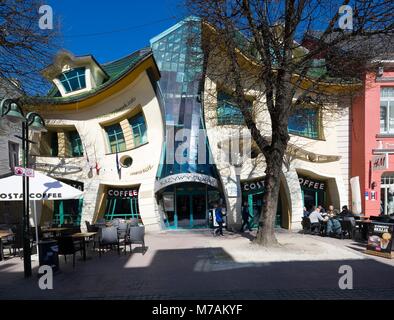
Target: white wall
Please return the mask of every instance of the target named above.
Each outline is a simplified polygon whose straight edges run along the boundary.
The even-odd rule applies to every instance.
[[[91,107],[84,109],[67,112],[47,112],[43,114],[48,126],[57,126],[74,125],[78,131],[86,149],[84,158],[77,158],[63,159],[47,157],[37,157],[37,162],[55,165],[63,161],[66,166],[76,166],[84,168],[81,172],[66,175],[54,174],[54,176],[83,182],[85,189],[82,222],[86,220],[91,221],[98,209],[99,191],[99,186],[109,185],[114,186],[135,186],[140,185],[139,196],[139,203],[141,216],[147,229],[158,229],[160,225],[160,219],[154,195],[154,182],[160,158],[163,141],[163,120],[158,101],[146,72],[144,72],[131,84],[118,93]],[[130,155],[134,162],[130,168],[122,168],[122,177],[118,175],[116,165],[116,155],[109,153],[106,134],[100,124],[111,120],[126,117],[132,110],[141,107],[146,119],[148,134],[148,144],[139,147],[119,154],[119,159],[124,155]],[[93,176],[89,179],[88,174],[89,170],[87,166],[86,153],[94,167],[96,160],[101,168],[99,176],[93,168]],[[124,110],[118,110],[124,106]]]

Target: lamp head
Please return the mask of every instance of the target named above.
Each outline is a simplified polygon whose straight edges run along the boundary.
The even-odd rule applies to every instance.
[[[38,114],[34,112],[30,112],[27,116],[27,125],[32,131],[39,132],[47,132],[46,128],[45,127],[45,122],[42,117]]]
[[[22,110],[18,102],[12,99],[3,99],[0,104],[1,116],[4,117],[11,122],[15,123],[22,122],[26,121]]]

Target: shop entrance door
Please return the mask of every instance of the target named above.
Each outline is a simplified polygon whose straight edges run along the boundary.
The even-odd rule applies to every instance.
[[[187,192],[177,191],[176,196],[176,209],[174,217],[174,224],[175,228],[189,228],[208,227],[208,220],[206,200],[206,192],[203,193],[199,191]]]
[[[257,228],[261,212],[263,205],[263,198],[264,192],[260,192],[253,194],[249,194],[248,197],[249,215],[252,217],[250,221],[252,229],[253,228]],[[275,223],[275,227],[280,228],[282,225],[281,207],[281,203],[280,196],[279,197]]]

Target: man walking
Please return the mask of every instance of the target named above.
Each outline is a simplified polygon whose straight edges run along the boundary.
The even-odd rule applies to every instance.
[[[245,226],[247,227],[249,231],[253,231],[252,230],[250,226],[249,219],[250,217],[249,212],[249,208],[248,203],[249,202],[245,201],[241,211],[243,223],[241,227],[240,233],[241,232],[243,232]]]

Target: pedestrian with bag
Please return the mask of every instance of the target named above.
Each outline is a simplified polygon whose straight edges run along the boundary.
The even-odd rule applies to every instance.
[[[217,204],[215,210],[215,218],[218,225],[217,229],[215,230],[214,235],[219,235],[224,236],[223,232],[223,228],[224,218],[223,209],[221,204]]]

